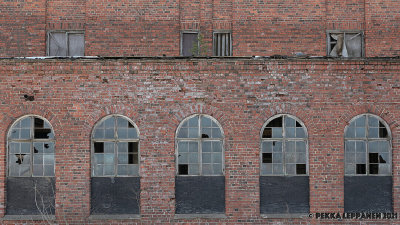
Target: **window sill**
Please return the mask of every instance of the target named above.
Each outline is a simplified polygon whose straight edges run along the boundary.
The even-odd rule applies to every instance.
[[[135,219],[139,219],[142,217],[138,214],[101,214],[97,215],[91,215],[89,216],[89,220],[120,220]]]
[[[175,214],[174,219],[193,219],[197,218],[214,219],[223,219],[227,218],[225,214]]]
[[[53,215],[17,215],[6,215],[2,218],[1,219],[2,221],[13,220],[18,220],[43,221],[53,221],[57,218]]]
[[[271,219],[276,218],[276,219],[293,218],[300,218],[304,219],[305,218],[309,218],[309,214],[307,213],[291,213],[287,214],[261,214],[261,218],[266,218]]]

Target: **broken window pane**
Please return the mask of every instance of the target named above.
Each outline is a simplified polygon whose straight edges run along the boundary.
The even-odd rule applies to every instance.
[[[364,164],[356,164],[356,174],[365,174],[366,172],[366,165]]]
[[[94,153],[104,153],[104,142],[95,142],[94,145]]]
[[[179,165],[178,166],[179,174],[182,175],[188,175],[188,165],[186,164],[181,164]]]
[[[296,164],[296,174],[306,174],[306,164]]]
[[[272,153],[262,153],[262,163],[272,163]]]

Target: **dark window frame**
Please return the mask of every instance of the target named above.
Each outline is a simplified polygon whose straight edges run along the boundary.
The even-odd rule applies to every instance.
[[[83,34],[83,55],[81,56],[85,56],[85,31],[83,30],[50,30],[49,32],[48,30],[46,37],[47,37],[46,44],[46,56],[50,56],[50,40],[52,33],[65,33],[66,37],[66,44],[65,42],[66,50],[66,56],[51,56],[54,57],[82,57],[80,56],[70,56],[69,49],[69,40],[68,35],[71,34]]]
[[[197,44],[198,48],[197,49],[197,53],[194,55],[191,56],[199,56],[200,52],[200,44],[199,40],[200,32],[197,30],[183,30],[182,32],[181,30],[180,38],[181,36],[180,41],[180,55],[183,56],[185,55],[182,54],[184,53],[183,38],[184,34],[197,34]],[[191,57],[189,56],[185,56],[186,57]]]
[[[230,30],[217,30],[213,32],[213,56],[222,57],[226,57],[233,56],[233,44],[232,31]],[[221,54],[218,54],[218,52],[217,47],[220,45],[217,45],[217,35],[219,34],[228,34],[229,36],[229,54],[225,55]],[[225,46],[226,48],[226,45]]]

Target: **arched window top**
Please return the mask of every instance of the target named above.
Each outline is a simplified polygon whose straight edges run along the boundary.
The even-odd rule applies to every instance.
[[[290,115],[285,114],[281,114],[273,117],[266,122],[261,132],[261,153],[260,155],[261,167],[260,171],[262,175],[270,176],[274,175],[278,176],[293,175],[308,175],[308,155],[307,132],[303,123],[298,119]]]
[[[273,117],[268,120],[263,127],[261,135],[262,139],[291,138],[307,138],[307,133],[306,129],[304,125],[300,120],[293,116],[285,114],[281,114]]]
[[[92,176],[96,177],[115,176],[139,176],[139,132],[136,125],[127,117],[119,115],[110,115],[99,121],[95,126],[92,133]]]
[[[194,115],[187,118],[182,122],[178,128],[177,133],[177,138],[202,138],[219,139],[223,139],[223,132],[219,123],[213,117],[206,115]]]
[[[187,118],[178,126],[176,139],[177,145],[177,175],[203,175],[216,176],[223,175],[224,169],[223,132],[219,123],[213,118],[207,115],[200,115],[196,114]]]
[[[379,117],[375,115],[369,114],[362,114],[364,115],[359,115],[353,118],[345,129],[345,138],[364,139],[391,139],[391,135],[390,130],[386,122]]]
[[[377,116],[370,114],[363,114],[353,118],[345,129],[345,174],[348,175],[391,175],[391,133],[387,123]]]
[[[8,136],[8,175],[11,177],[31,177],[29,176],[41,177],[45,176],[49,177],[54,176],[54,166],[55,162],[54,157],[55,148],[54,132],[49,122],[44,118],[34,115],[27,115],[14,122],[9,131]]]
[[[54,139],[54,132],[50,124],[46,119],[39,116],[33,115],[29,115],[20,118],[14,122],[10,129],[8,136],[8,140],[23,140],[44,139]]]

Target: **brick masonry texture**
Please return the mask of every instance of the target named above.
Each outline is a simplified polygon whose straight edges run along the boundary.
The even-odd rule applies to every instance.
[[[399,56],[400,52],[400,40],[397,36],[400,32],[400,0],[343,0],[339,1],[317,0],[241,0],[237,1],[215,0],[170,0],[166,1],[152,0],[123,0],[115,1],[93,0],[1,0],[0,27],[0,57],[46,56],[46,32],[54,30],[85,30],[85,55],[118,56],[178,56],[180,52],[180,32],[184,30],[199,30],[203,37],[202,46],[205,50],[204,55],[212,55],[212,31],[221,30],[232,30],[233,56],[248,56],[257,55],[268,56],[277,54],[291,56],[298,52],[315,56],[326,56],[326,30],[362,30],[365,34],[365,57]]]
[[[309,137],[310,212],[344,212],[344,128],[354,116],[365,113],[377,115],[387,122],[392,132],[393,198],[394,212],[400,212],[400,118],[400,59],[371,59],[349,60],[315,59],[310,60],[292,59],[285,60],[237,58],[158,59],[154,58],[106,59],[49,59],[41,60],[19,59],[0,59],[0,178],[0,216],[5,214],[6,147],[7,133],[13,122],[20,117],[29,114],[39,115],[47,119],[54,127],[56,143],[56,222],[62,224],[121,224],[297,224],[359,224],[360,220],[319,220],[307,218],[299,219],[265,219],[261,217],[259,208],[260,130],[269,117],[281,113],[286,113],[297,117],[305,124]],[[93,126],[102,118],[110,114],[126,115],[136,123],[140,132],[140,174],[141,180],[140,219],[124,220],[102,220],[90,219],[90,137]],[[180,122],[185,118],[196,113],[206,114],[214,117],[221,125],[225,135],[225,198],[226,218],[209,218],[181,219],[175,218],[175,132]],[[366,224],[399,224],[398,220],[362,220]],[[34,222],[27,220],[15,221],[3,220],[2,224],[25,223]],[[34,101],[25,101],[24,94],[34,95]]]

